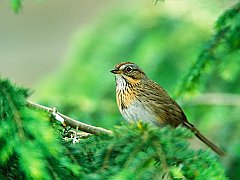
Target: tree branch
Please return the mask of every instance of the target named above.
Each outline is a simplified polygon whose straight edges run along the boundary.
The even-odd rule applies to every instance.
[[[240,95],[235,94],[221,93],[206,93],[192,98],[191,100],[187,100],[183,101],[183,104],[190,105],[198,106],[199,105],[209,105],[226,106],[240,106]]]
[[[77,128],[77,126],[79,130],[89,133],[98,135],[99,134],[111,134],[112,132],[112,131],[99,127],[94,126],[87,124],[81,122],[73,119],[65,115],[58,112],[55,113],[62,118],[63,118],[64,122],[62,122],[62,123],[67,125],[73,128]],[[50,108],[36,103],[31,101],[27,100],[27,106],[30,108],[37,109],[42,111],[47,112],[52,114],[54,112],[54,108]]]

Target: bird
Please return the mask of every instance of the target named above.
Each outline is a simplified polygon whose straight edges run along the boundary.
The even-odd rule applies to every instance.
[[[150,79],[138,65],[132,62],[122,62],[115,65],[114,68],[110,72],[115,75],[116,89],[116,99],[118,108],[124,119],[131,123],[140,121],[146,123],[152,124],[161,127],[167,125],[169,125],[175,128],[180,125],[192,131],[194,135],[219,155],[224,157],[225,152],[218,147],[204,136],[195,126],[188,121],[186,116],[181,108],[158,83]]]

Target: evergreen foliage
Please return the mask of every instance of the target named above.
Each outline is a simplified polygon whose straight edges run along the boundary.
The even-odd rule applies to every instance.
[[[240,75],[240,2],[237,2],[233,7],[223,13],[217,20],[215,24],[215,32],[207,43],[198,57],[196,62],[191,66],[183,78],[175,94],[179,96],[188,94],[205,89],[211,92],[217,91],[221,88],[223,92],[237,94],[239,95],[240,91],[239,81]],[[239,130],[240,126],[239,121],[239,113],[240,111],[239,106],[219,107],[210,107],[198,106],[191,109],[192,119],[196,118],[197,119],[205,113],[206,117],[201,119],[204,126],[209,123],[209,118],[213,117],[215,124],[209,124],[208,131],[214,131],[215,127],[222,130],[217,133],[221,140],[222,147],[228,147],[228,155],[224,163],[227,169],[227,173],[231,179],[239,179],[240,165],[239,161],[240,159],[239,152],[240,142],[239,138],[240,134]],[[231,141],[227,140],[231,138]]]
[[[214,71],[209,68],[213,68],[221,64],[221,71],[218,71],[219,75],[228,78],[235,76],[240,73],[240,66],[235,65],[240,63],[239,53],[240,47],[240,6],[240,2],[233,7],[222,14],[218,19],[215,26],[215,33],[206,44],[199,56],[197,60],[188,71],[182,80],[181,84],[178,88],[177,95],[178,96],[184,93],[190,93],[188,92],[199,90],[199,86],[203,81],[200,80],[204,74],[204,73]],[[232,57],[230,61],[229,62],[229,57]]]
[[[71,147],[73,154],[81,165],[86,179],[169,179],[205,179],[207,178],[226,179],[222,168],[213,156],[209,152],[199,151],[195,151],[191,149],[186,141],[191,135],[191,133],[181,128],[173,129],[170,127],[165,127],[161,129],[155,127],[151,127],[140,123],[137,125],[115,127],[113,135],[93,136],[87,140],[83,140],[75,146]]]
[[[57,179],[72,174],[79,175],[79,167],[74,164],[67,156],[63,156],[64,152],[64,147],[59,143],[59,139],[56,133],[51,126],[49,119],[46,114],[44,114],[25,108],[25,99],[28,93],[26,89],[16,87],[8,81],[4,79],[0,79],[0,102],[1,106],[0,111],[0,128],[1,126],[0,135],[0,178],[19,179]]]

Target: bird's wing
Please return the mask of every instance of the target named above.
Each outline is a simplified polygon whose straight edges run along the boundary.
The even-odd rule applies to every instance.
[[[184,113],[180,107],[168,94],[162,87],[153,81],[147,82],[149,83],[143,84],[142,90],[143,88],[145,93],[145,94],[142,99],[147,102],[145,104],[149,104],[149,108],[151,108],[159,117],[160,124],[169,124],[175,127],[187,121],[186,117]]]

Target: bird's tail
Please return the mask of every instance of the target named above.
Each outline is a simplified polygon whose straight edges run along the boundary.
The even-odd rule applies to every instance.
[[[184,122],[183,124],[192,131],[195,135],[197,137],[208,146],[215,152],[219,155],[221,156],[225,156],[224,150],[223,152],[220,148],[219,148],[213,143],[209,140],[203,135],[200,133],[198,129],[193,126],[195,125],[192,125],[192,124],[188,122]]]

